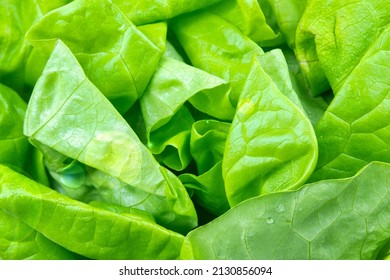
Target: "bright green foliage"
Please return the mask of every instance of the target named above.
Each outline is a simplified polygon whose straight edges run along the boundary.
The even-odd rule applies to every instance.
[[[65,249],[47,238],[39,232],[34,229],[23,222],[18,218],[7,213],[2,209],[0,212],[1,227],[0,228],[0,260],[17,259],[19,260],[24,259],[52,259],[57,260],[62,259],[66,260],[79,258],[77,255]]]
[[[44,0],[1,0],[0,5],[0,82],[14,87],[23,93],[27,98],[28,94],[23,92],[24,86],[30,79],[31,74],[24,69],[30,58],[32,49],[25,37],[27,31],[33,23],[37,22],[42,16],[51,10],[66,4],[71,0],[54,0],[50,1]]]
[[[27,105],[18,94],[18,93],[6,86],[0,84],[0,164],[6,165],[19,172],[26,175],[43,184],[48,185],[48,180],[40,152],[33,147],[28,141],[28,137],[24,134],[23,129]]]
[[[161,21],[170,19],[176,16],[197,10],[208,6],[221,1],[222,0],[185,0],[187,1],[179,0],[134,0],[130,1],[126,0],[112,0],[112,2],[116,4],[131,21],[138,25]]]
[[[297,94],[294,90],[286,60],[281,50],[279,49],[275,49],[263,55],[258,58],[260,63],[262,67],[266,73],[272,80],[280,92],[284,95],[300,109],[303,110],[301,102]]]
[[[317,156],[317,143],[313,127],[302,111],[280,92],[278,88],[261,67],[256,59],[253,63],[237,107],[237,111],[229,133],[223,159],[223,172],[229,204],[233,206],[244,200],[257,195],[271,193],[276,191],[289,190],[299,188],[307,179],[315,167]],[[262,80],[261,84],[255,81]]]
[[[390,65],[386,62],[390,61],[390,27],[388,27],[374,43],[348,77],[316,127],[316,131],[319,141],[319,160],[316,172],[312,175],[312,180],[319,180],[329,178],[342,178],[352,176],[358,170],[368,163],[375,160],[379,161],[390,162],[390,86],[389,82],[390,72]],[[345,110],[346,106],[354,110]]]
[[[153,43],[155,38],[150,39],[137,29],[122,13],[120,9],[107,0],[77,0],[48,14],[29,30],[26,38],[35,46],[43,49],[50,54],[57,39],[61,39],[73,52],[82,66],[88,77],[121,113],[126,112],[143,93],[153,73],[164,50]],[[108,69],[116,69],[112,75],[107,75]],[[150,35],[157,36],[165,36],[164,32]]]
[[[390,239],[390,207],[390,165],[383,163],[371,163],[352,178],[317,182],[306,186],[297,191],[271,194],[249,199],[210,223],[191,232],[186,238],[182,253],[182,258],[209,259],[375,259],[379,251]]]
[[[145,124],[149,147],[152,152],[159,155],[159,159],[168,166],[176,170],[182,170],[188,165],[192,158],[189,150],[190,132],[194,119],[189,111],[184,105],[188,102],[201,112],[206,113],[217,118],[231,120],[235,111],[229,100],[230,87],[225,81],[199,69],[172,58],[164,57],[160,62],[160,64],[140,101],[141,108]]]
[[[289,46],[293,48],[295,45],[295,37],[298,24],[306,8],[308,0],[257,0],[260,2],[268,3],[270,9],[274,15],[278,27],[285,38]]]
[[[225,186],[222,174],[222,161],[225,148],[225,144],[229,131],[230,127],[229,123],[212,120],[201,120],[194,123],[192,127],[190,149],[197,167],[198,175],[187,173],[178,176],[186,187],[194,191],[194,199],[201,205],[210,212],[218,215],[223,213],[230,208],[226,195]]]
[[[19,170],[21,170],[25,168],[31,148],[29,144],[28,139],[23,133],[24,118],[27,106],[26,104],[16,92],[5,86],[0,84],[0,128],[1,126],[0,135],[0,164],[5,164]]]
[[[0,207],[7,212],[24,223],[20,234],[36,234],[42,239],[35,242],[41,242],[47,247],[43,253],[49,255],[64,256],[67,252],[41,237],[41,234],[65,248],[89,258],[98,259],[171,259],[178,258],[180,250],[184,237],[155,224],[144,218],[133,214],[119,214],[79,202],[58,193],[53,190],[28,179],[4,166],[0,165]],[[29,211],[24,210],[27,203]],[[30,229],[36,229],[36,233]],[[31,252],[34,252],[32,247]]]
[[[271,17],[266,18],[265,13],[267,11],[266,1],[250,0],[226,0],[221,2],[220,2],[210,8],[210,11],[220,16],[232,24],[239,28],[241,32],[257,43],[261,46],[277,45],[283,42],[283,38],[278,30],[273,30],[273,28],[278,29],[275,25],[271,24],[270,27],[268,19]],[[261,10],[265,7],[265,11]]]
[[[247,37],[241,33],[239,29],[222,18],[213,14],[206,12],[202,12],[180,17],[174,20],[172,26],[179,41],[182,45],[192,64],[196,67],[222,78],[231,83],[232,89],[230,99],[233,106],[236,106],[240,94],[245,83],[246,76],[248,73],[247,65],[250,64],[253,58],[264,53],[260,47]]]
[[[344,81],[351,73],[369,48],[372,43],[390,22],[390,2],[379,0],[332,0],[328,1],[318,0],[310,0],[297,29],[296,44],[296,54],[313,95],[317,95],[328,89],[330,84],[334,90],[338,91]]]
[[[111,104],[89,80],[85,75],[77,60],[62,42],[58,41],[54,50],[33,92],[26,115],[25,133],[33,144],[40,148],[49,163],[48,167],[55,172],[59,172],[67,178],[69,170],[77,173],[80,179],[75,182],[73,177],[69,187],[83,190],[78,194],[86,200],[100,199],[104,201],[129,207],[136,207],[153,213],[157,221],[181,231],[185,231],[196,225],[196,215],[191,202],[185,190],[178,179],[172,174],[159,165],[139,140],[135,133]],[[93,193],[87,194],[86,186],[91,186]],[[75,163],[75,161],[82,163],[85,167]]]
[[[0,259],[390,259],[390,2],[380,0],[55,0],[0,0]]]

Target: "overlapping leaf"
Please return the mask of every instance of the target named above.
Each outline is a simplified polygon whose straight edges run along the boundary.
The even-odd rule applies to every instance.
[[[41,149],[48,162],[48,166],[54,168],[54,172],[61,172],[73,167],[76,160],[86,166],[85,172],[91,174],[92,186],[98,188],[99,198],[111,203],[138,208],[151,212],[159,223],[184,231],[196,226],[196,215],[192,204],[184,188],[176,177],[158,164],[130,127],[111,104],[87,78],[77,60],[70,51],[62,42],[58,41],[42,75],[38,81],[33,93],[27,109],[24,132],[35,145]]]
[[[317,142],[313,127],[304,113],[285,96],[280,92],[278,88],[262,68],[259,62],[255,60],[252,65],[245,87],[242,93],[237,107],[237,111],[228,136],[223,161],[223,176],[225,181],[227,197],[231,206],[251,197],[278,191],[297,189],[306,181],[314,169],[317,161]]]
[[[376,259],[380,250],[388,244],[390,237],[389,205],[390,201],[390,165],[376,162],[370,164],[353,177],[340,180],[321,181],[306,186],[296,191],[271,194],[250,199],[233,208],[223,215],[206,225],[198,228],[187,235],[181,258],[210,259],[315,259]]]

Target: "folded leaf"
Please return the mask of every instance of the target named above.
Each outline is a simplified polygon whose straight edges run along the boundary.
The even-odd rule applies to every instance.
[[[169,120],[182,106],[185,102],[189,101],[197,109],[214,117],[227,120],[232,119],[235,111],[228,98],[229,88],[227,82],[206,72],[169,57],[163,57],[145,93],[140,100],[141,108],[143,112],[146,128],[150,132],[155,130],[166,124]]]
[[[193,174],[189,173],[180,174],[179,178],[187,188],[194,191],[194,196],[191,198],[195,201],[205,209],[211,213],[216,215],[220,215],[227,211],[230,207],[227,199],[225,190],[224,185],[224,181],[222,175],[222,160],[215,164],[215,165],[205,172],[197,176]]]
[[[191,103],[195,108],[201,111],[217,118],[226,119],[232,119],[234,114],[234,109],[229,100],[230,87],[225,81],[219,78],[201,70],[169,57],[163,57],[153,77],[140,101],[141,108],[145,124],[148,142],[149,147],[154,154],[159,154],[159,159],[170,167],[176,170],[183,170],[189,163],[191,159],[189,152],[189,137],[191,128],[194,121],[189,110],[182,106],[187,102]],[[164,151],[168,147],[172,147],[173,151]]]
[[[254,57],[263,54],[263,50],[249,38],[242,34],[238,28],[216,15],[208,12],[200,12],[176,18],[170,23],[178,39],[185,51],[194,66],[221,78],[230,83],[232,89],[229,98],[234,107],[236,106],[247,76],[250,63]]]
[[[322,181],[307,185],[297,191],[276,193],[250,199],[236,206],[217,219],[190,232],[187,236],[182,252],[182,258],[209,259],[312,259],[376,259],[379,251],[390,241],[390,206],[390,164],[376,162],[370,164],[353,177],[340,180],[332,180]]]
[[[191,153],[196,163],[199,175],[212,168],[216,164],[222,160],[225,148],[226,141],[229,131],[230,127],[230,123],[213,120],[201,120],[194,123],[192,128],[191,135]]]
[[[228,201],[231,206],[251,197],[274,192],[299,188],[310,176],[315,167],[317,159],[317,143],[313,127],[308,119],[302,111],[280,92],[278,88],[272,80],[265,72],[258,61],[254,60],[244,89],[241,94],[236,113],[227,140],[223,160],[223,174]]]
[[[38,237],[44,236],[63,247],[86,257],[94,259],[174,259],[178,258],[180,250],[184,237],[177,233],[168,230],[148,220],[133,214],[123,215],[91,206],[64,196],[53,190],[37,183],[19,174],[4,166],[0,165],[0,214],[3,210],[38,232]],[[29,211],[25,211],[27,204]]]
[[[167,20],[182,14],[188,13],[196,10],[204,8],[222,0],[187,0],[184,2],[181,0],[134,0],[130,1],[124,0],[112,0],[123,12],[131,21],[138,25],[155,22]]]
[[[298,27],[296,37],[296,54],[306,78],[308,86],[311,88],[313,95],[317,95],[328,89],[330,84],[333,90],[337,91],[368,50],[372,43],[390,22],[390,2],[379,0],[334,0],[328,1],[316,0],[308,1],[308,5],[303,15]]]
[[[282,51],[279,49],[275,49],[266,53],[258,58],[261,65],[264,70],[267,74],[272,80],[278,88],[280,92],[293,102],[299,109],[303,110],[301,102],[296,92],[294,91],[287,63]]]
[[[71,51],[59,40],[35,88],[27,109],[24,132],[33,144],[40,148],[49,163],[48,167],[55,167],[54,171],[63,171],[73,165],[76,160],[91,169],[100,171],[112,179],[115,185],[125,189],[122,194],[127,196],[118,195],[120,190],[109,188],[105,184],[94,186],[100,188],[106,186],[105,196],[109,203],[115,203],[130,207],[134,207],[151,212],[158,222],[181,231],[185,231],[196,226],[196,214],[192,203],[185,189],[178,178],[160,166],[119,113],[94,85],[87,78],[78,62]],[[143,209],[143,200],[147,197],[153,197],[156,201],[152,209]],[[130,204],[122,204],[128,200]],[[118,180],[122,184],[115,184]]]
[[[163,22],[155,29],[161,32],[147,32],[152,39],[147,37],[126,17],[118,7],[108,0],[77,0],[46,15],[30,29],[27,35],[28,40],[36,47],[43,49],[49,56],[57,39],[61,39],[74,53],[88,77],[113,104],[122,113],[126,112],[143,93],[163,53],[160,37],[166,37],[166,26]],[[158,45],[154,44],[157,40]]]
[[[295,48],[295,36],[297,27],[300,20],[305,10],[308,0],[259,0],[263,3],[267,2],[274,16],[276,22],[281,32],[285,38],[287,43],[291,48]]]
[[[313,126],[317,123],[322,116],[326,110],[333,96],[332,92],[315,97],[311,95],[310,91],[306,88],[304,78],[298,62],[294,54],[293,50],[286,48],[282,48],[282,51],[286,60],[288,66],[290,79],[292,87],[294,90],[304,110],[311,122]]]
[[[257,43],[262,46],[268,45],[267,46],[280,44],[283,40],[281,34],[268,25],[267,20],[270,17],[265,17],[262,9],[259,4],[258,0],[225,0],[214,5],[209,8],[208,11],[217,14],[241,30],[241,32]]]
[[[330,178],[338,178],[349,177],[366,164],[372,161],[379,161],[390,162],[390,112],[389,108],[390,96],[390,86],[388,77],[390,77],[390,35],[390,26],[388,26],[377,39],[348,77],[338,92],[322,118],[316,125],[315,130],[318,138],[319,152],[318,164],[312,177],[312,181]]]
[[[218,215],[222,214],[230,208],[226,195],[225,189],[225,185],[222,174],[222,162],[226,141],[231,123],[229,123],[206,119],[197,121],[193,125],[191,133],[191,153],[195,161],[199,175],[188,173],[181,174],[179,178],[187,188],[194,191],[193,200],[197,201],[199,205],[211,213]]]
[[[148,149],[155,155],[157,160],[168,167],[177,171],[180,171],[184,169],[188,166],[192,159],[190,152],[190,132],[194,119],[190,111],[186,106],[182,106],[169,120],[165,125],[149,133]],[[144,113],[145,119],[148,119],[148,115]]]

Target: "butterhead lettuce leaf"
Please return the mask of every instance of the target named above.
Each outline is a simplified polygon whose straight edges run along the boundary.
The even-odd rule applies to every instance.
[[[143,93],[166,46],[154,43],[162,41],[159,37],[165,37],[166,25],[162,22],[153,30],[161,30],[160,34],[148,32],[152,39],[150,39],[135,26],[122,12],[115,4],[108,0],[100,1],[77,0],[46,15],[30,29],[27,35],[28,40],[36,47],[42,49],[46,54],[50,54],[57,39],[61,39],[72,51],[77,58],[87,76],[122,114],[127,111]],[[110,76],[106,73],[112,69],[116,69]]]
[[[60,172],[72,167],[75,161],[82,163],[86,168],[83,172],[94,174],[97,170],[97,186],[101,191],[100,196],[108,202],[151,211],[158,221],[167,226],[171,225],[178,230],[186,230],[196,225],[196,214],[188,195],[178,178],[160,166],[119,113],[97,88],[89,80],[75,57],[67,46],[61,41],[57,41],[56,46],[34,90],[27,110],[24,131],[34,145],[40,148],[49,163],[56,172]],[[114,177],[107,185],[107,177]],[[142,203],[153,199],[154,203]],[[92,188],[95,177],[92,177]]]

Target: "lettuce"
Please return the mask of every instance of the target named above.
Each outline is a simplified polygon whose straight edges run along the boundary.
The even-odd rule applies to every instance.
[[[389,99],[390,55],[390,6],[388,1],[366,0],[210,0],[206,1],[146,0],[0,1],[0,259],[381,259],[389,259],[390,237],[390,104]]]
[[[306,185],[300,189],[292,192],[281,192],[249,199],[232,209],[224,215],[204,226],[194,230],[187,237],[182,252],[182,258],[210,259],[377,259],[378,253],[389,240],[390,236],[389,225],[389,210],[390,196],[389,187],[390,165],[385,163],[372,162],[352,177],[339,180],[326,180]],[[375,184],[372,184],[372,178],[376,178]],[[234,220],[235,226],[230,226]],[[226,231],[227,226],[230,230]]]

